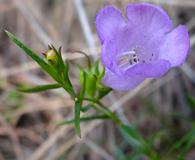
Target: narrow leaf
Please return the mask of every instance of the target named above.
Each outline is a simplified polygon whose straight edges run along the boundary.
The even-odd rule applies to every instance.
[[[168,152],[167,155],[169,155],[174,152],[174,151],[179,150],[180,153],[178,159],[182,159],[182,157],[184,157],[187,152],[195,142],[195,138],[194,137],[195,133],[195,129],[194,126],[191,130],[178,141],[174,144],[173,145]],[[178,149],[183,148],[180,150]]]
[[[29,48],[14,36],[14,35],[7,31],[5,31],[5,32],[10,39],[19,47],[29,56],[40,65],[41,68],[46,71],[49,75],[53,77],[53,79],[54,79],[59,82],[60,80],[60,79],[57,73],[54,68],[50,65],[48,64],[35,53]]]
[[[122,124],[121,126],[120,124],[120,128],[122,132],[125,137],[130,143],[134,149],[146,155],[151,159],[153,160],[154,158],[154,160],[158,159],[157,156],[158,158],[157,152],[156,154],[153,150],[144,139],[139,133],[136,129],[131,126],[126,125]]]
[[[34,93],[44,91],[51,89],[61,88],[60,87],[62,86],[59,84],[49,84],[45,85],[41,85],[30,88],[22,87],[18,89],[19,91],[27,93]]]
[[[120,128],[123,134],[125,134],[125,136],[130,143],[133,147],[138,148],[142,146],[143,146],[143,142],[142,142],[141,138],[137,132],[134,128],[126,125],[121,125]]]
[[[85,122],[93,120],[102,119],[103,120],[104,119],[108,119],[110,118],[106,115],[96,115],[94,116],[90,116],[82,117],[80,118],[80,122]],[[69,124],[74,123],[75,120],[73,118],[72,120],[68,120],[60,122],[58,125],[65,125]]]

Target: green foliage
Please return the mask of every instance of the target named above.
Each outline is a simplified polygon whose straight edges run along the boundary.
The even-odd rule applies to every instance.
[[[194,144],[195,146],[195,128],[194,126],[191,130],[178,141],[171,146],[167,154],[167,156],[169,156],[174,153],[176,152],[180,153],[177,155],[177,159],[180,160],[185,160],[185,157],[187,153],[191,148]]]
[[[86,93],[86,96],[91,97],[89,98],[94,98],[96,89],[96,79],[95,75],[90,72],[91,71],[85,70],[81,67],[79,67],[79,77],[81,85],[83,82],[83,78],[85,73],[86,83],[85,89]]]
[[[74,118],[70,120],[61,122],[58,124],[61,125],[74,124],[77,135],[81,138],[81,132],[80,123],[100,119],[102,120],[107,119],[111,119],[118,125],[126,143],[132,147],[132,152],[124,155],[122,148],[116,148],[117,159],[122,160],[139,160],[143,155],[151,160],[170,159],[177,158],[177,160],[184,160],[186,157],[186,155],[189,151],[195,144],[195,129],[194,125],[189,132],[180,139],[175,138],[175,139],[169,143],[172,143],[168,152],[163,155],[159,156],[160,154],[156,150],[154,143],[158,140],[162,140],[168,130],[170,133],[169,124],[169,119],[165,116],[172,116],[172,118],[183,121],[184,120],[188,121],[184,121],[191,125],[193,119],[185,116],[182,113],[174,112],[168,115],[163,115],[156,110],[155,106],[151,102],[146,99],[141,99],[146,107],[145,111],[151,115],[155,115],[155,117],[162,122],[162,127],[151,136],[148,138],[144,138],[136,128],[137,127],[130,126],[123,124],[116,114],[114,113],[107,107],[101,102],[101,99],[112,91],[112,89],[107,87],[102,84],[102,80],[104,76],[105,72],[105,68],[100,69],[101,67],[98,60],[93,64],[90,59],[85,53],[81,51],[76,51],[82,54],[87,58],[87,67],[83,68],[84,67],[79,66],[79,76],[81,88],[77,94],[72,85],[71,81],[69,77],[69,63],[63,60],[61,51],[61,47],[57,50],[54,46],[50,45],[48,50],[45,54],[45,59],[40,57],[39,55],[34,52],[19,40],[12,34],[7,31],[5,31],[9,38],[30,57],[46,72],[55,80],[55,83],[43,85],[32,87],[25,87],[19,88],[19,92],[20,91],[27,93],[34,93],[49,90],[49,89],[62,88],[68,93],[74,102]],[[195,108],[195,99],[190,93],[187,97],[188,102],[190,105],[193,112]],[[19,100],[21,95],[17,93],[11,94],[7,99],[13,100],[14,104]],[[87,113],[90,109],[95,109],[98,113],[94,115],[90,116],[83,116],[81,117],[80,113],[83,112]],[[10,116],[7,116],[8,121],[11,121]],[[170,140],[170,136],[166,139]],[[86,103],[82,103],[85,101]]]
[[[126,156],[123,152],[119,147],[116,147],[116,155],[114,156],[116,156],[118,160],[126,160]]]
[[[91,104],[88,104],[84,106],[82,106],[81,110],[82,112],[86,112],[92,108],[93,108],[93,104],[89,103]]]
[[[187,99],[190,106],[192,110],[195,110],[195,99],[191,94],[187,94]]]
[[[117,160],[140,160],[141,158],[140,159],[141,156],[139,152],[134,152],[130,154],[124,154],[122,150],[118,147],[117,146],[116,151]]]
[[[89,98],[93,98],[95,96],[96,86],[96,78],[93,74],[87,73],[86,76],[86,94],[87,94]]]
[[[15,90],[11,90],[7,92],[5,96],[5,101],[4,105],[8,107],[6,108],[5,109],[2,113],[6,121],[6,122],[11,123],[12,123],[14,119],[12,118],[15,116],[13,116],[19,108],[20,109],[24,107],[23,97],[24,98],[23,94],[22,93]]]
[[[20,102],[23,98],[22,94],[16,91],[10,91],[7,95],[7,97],[6,97],[9,102],[12,101],[15,103],[18,102]]]
[[[14,36],[14,35],[7,31],[5,31],[5,32],[14,43],[24,51],[24,53],[31,57],[32,59],[38,63],[41,68],[45,71],[66,90],[70,95],[73,99],[75,96],[75,94],[70,81],[69,79],[68,72],[68,66],[67,64],[65,65],[62,58],[61,54],[61,50],[60,48],[58,52],[53,46],[51,47],[49,46],[51,51],[51,48],[56,54],[58,57],[58,63],[56,62],[58,65],[55,64],[55,65],[46,62],[41,58],[34,52],[23,43]],[[57,61],[56,58],[55,61]]]
[[[64,63],[61,52],[61,47],[57,50],[54,46],[50,45],[48,51],[44,53],[45,57],[45,60],[40,57],[23,43],[14,36],[14,35],[7,31],[5,32],[8,36],[17,46],[23,50],[25,54],[32,58],[36,63],[54,79],[58,83],[42,85],[31,87],[25,87],[19,88],[19,92],[20,91],[27,93],[32,93],[39,92],[62,87],[66,91],[68,92],[70,96],[75,102],[74,109],[75,107],[74,116],[74,121],[76,132],[81,137],[80,128],[80,112],[85,110],[86,111],[92,107],[93,108],[105,114],[111,118],[115,118],[116,119],[113,113],[104,107],[98,107],[92,104],[87,109],[82,107],[83,100],[86,100],[85,95],[86,97],[96,100],[92,103],[96,102],[107,94],[112,90],[106,87],[101,84],[102,79],[105,71],[100,72],[99,67],[99,61],[97,61],[92,67],[90,59],[84,52],[79,52],[87,57],[88,66],[87,70],[80,67],[80,75],[81,89],[77,96],[74,90],[69,77],[69,67],[68,62]],[[99,102],[97,104],[101,106]],[[106,117],[101,117],[104,118]]]
[[[48,73],[51,77],[58,82],[60,82],[61,81],[59,76],[56,71],[52,66],[48,64],[35,53],[23,43],[14,36],[14,35],[7,31],[5,31],[5,32],[14,43],[20,48],[29,56],[40,65],[41,68]]]
[[[98,92],[98,99],[101,99],[105,96],[112,91],[112,89],[108,87],[106,87],[99,83],[97,86]]]
[[[29,93],[35,93],[44,91],[52,89],[60,88],[63,87],[59,84],[50,84],[46,85],[41,85],[30,88],[24,87],[20,87],[18,90],[22,92]]]
[[[93,116],[88,116],[80,117],[80,122],[86,122],[99,119],[101,120],[105,119],[109,119],[110,118],[106,115],[95,115]],[[75,123],[75,119],[71,119],[73,120],[65,120],[57,124],[60,125],[65,125]]]
[[[74,109],[75,107],[75,112],[74,115],[75,113],[74,117],[76,117],[74,119],[75,129],[78,136],[81,137],[80,121],[80,115],[81,105],[79,101],[76,101],[75,104]]]
[[[105,70],[101,71],[99,69],[99,61],[96,61],[93,67],[92,65],[91,68],[83,69],[83,68],[79,66],[79,77],[81,84],[83,80],[83,72],[87,73],[86,74],[86,96],[89,98],[96,99],[100,100],[101,99],[111,91],[112,91],[112,89],[103,85],[102,82],[101,82],[105,72]]]
[[[140,134],[134,127],[123,124],[119,126],[121,131],[125,138],[130,144],[134,149],[136,152],[141,153],[147,156],[152,160],[157,160],[159,159],[157,154],[155,152],[151,147],[151,146],[148,145],[148,143]]]
[[[83,72],[82,76],[83,75],[82,79],[83,79],[82,87],[80,92],[78,100],[76,97],[75,104],[75,119],[74,123],[75,121],[75,126],[76,132],[79,136],[80,137],[81,137],[80,128],[80,114],[82,107],[83,99],[85,94],[86,88],[86,73],[84,72]]]

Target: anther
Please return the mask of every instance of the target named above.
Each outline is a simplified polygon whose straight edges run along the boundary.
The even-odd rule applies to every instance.
[[[135,58],[133,59],[135,63],[137,63],[137,59]]]

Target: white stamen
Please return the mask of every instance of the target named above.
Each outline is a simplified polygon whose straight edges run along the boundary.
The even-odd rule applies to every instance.
[[[134,51],[130,51],[124,52],[120,54],[119,55],[117,63],[118,67],[122,69],[126,70],[139,63],[139,58],[137,53],[137,49],[132,50]]]

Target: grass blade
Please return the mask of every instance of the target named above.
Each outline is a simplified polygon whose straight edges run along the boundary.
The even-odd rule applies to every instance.
[[[159,160],[159,158],[156,152],[148,145],[147,141],[145,141],[145,140],[134,127],[122,124],[121,126],[120,124],[120,128],[122,132],[126,138],[127,142],[128,140],[129,142],[135,150],[140,152],[141,153],[147,156],[149,156],[147,157],[151,159],[149,160]]]

